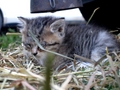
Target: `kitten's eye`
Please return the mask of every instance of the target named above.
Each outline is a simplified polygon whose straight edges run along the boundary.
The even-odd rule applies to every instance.
[[[31,45],[29,44],[26,45],[27,48],[31,48]]]
[[[43,47],[46,46],[47,43],[44,41],[42,41],[41,44]]]
[[[23,42],[23,44],[24,44],[26,48],[31,48],[31,44],[30,44]]]

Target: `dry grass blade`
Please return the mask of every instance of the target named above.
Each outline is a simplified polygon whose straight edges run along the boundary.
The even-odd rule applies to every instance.
[[[77,86],[79,86],[79,81],[77,80],[77,76],[76,78],[74,74],[73,77],[73,79]]]
[[[69,75],[66,79],[62,84],[61,86],[61,90],[68,90],[69,86],[68,88],[68,83],[71,81],[72,77],[72,75]]]
[[[39,75],[35,75],[37,74],[30,72],[32,71],[28,71],[24,69],[21,70],[20,68],[20,71],[21,73],[13,71],[7,69],[3,69],[3,70],[0,76],[5,77],[9,76],[11,79],[12,81],[12,78],[17,80],[18,79],[22,79],[33,78],[41,81],[42,83],[44,80],[45,79],[41,76]]]
[[[21,33],[6,33],[6,35],[21,35]]]
[[[32,76],[42,81],[43,82],[45,80],[44,77],[43,77],[39,75],[35,75],[37,74],[30,72],[32,71],[27,70],[28,73]]]
[[[84,62],[89,62],[87,63],[95,64],[95,61],[89,59],[75,54],[74,53],[74,57],[77,58],[78,58]]]
[[[70,74],[75,75],[76,74],[80,74],[89,73],[95,70],[85,70],[87,71],[82,71],[72,72],[61,74],[53,75],[53,77],[56,77],[67,76]],[[83,77],[83,76],[82,75],[82,77]]]
[[[94,82],[96,72],[94,72],[90,78],[87,85],[85,86],[85,90],[90,90],[90,89],[94,84],[93,80]]]
[[[95,9],[87,22],[86,24],[87,26],[95,13],[100,7],[99,7]]]
[[[103,78],[102,87],[105,85],[106,81],[105,72],[101,66],[100,69],[102,73]]]
[[[32,86],[26,81],[21,81],[22,85],[26,87],[30,90],[37,90]]]
[[[113,64],[113,60],[112,60],[111,56],[107,55],[107,57],[109,61],[111,68],[112,69],[115,76],[115,80],[116,80],[119,87],[120,89],[120,80],[117,74],[116,69]]]
[[[117,59],[120,61],[120,59],[116,52],[113,52]]]
[[[0,90],[2,90],[5,85],[5,84],[7,80],[7,79],[6,77],[3,81],[2,86],[1,84],[1,89]]]
[[[106,55],[103,55],[95,64],[94,66],[96,66],[102,62],[106,57]]]

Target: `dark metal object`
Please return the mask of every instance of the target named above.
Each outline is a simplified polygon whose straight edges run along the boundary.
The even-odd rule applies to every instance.
[[[52,8],[55,8],[55,4],[56,6],[55,0],[49,0],[50,4]]]
[[[3,16],[2,10],[0,8],[0,32],[2,27],[3,27],[4,20],[2,19],[4,19]]]
[[[30,10],[31,8],[31,13],[35,13],[46,12],[53,12],[61,10],[73,9],[74,8],[82,7],[83,3],[82,5],[82,0],[31,0],[31,5]]]

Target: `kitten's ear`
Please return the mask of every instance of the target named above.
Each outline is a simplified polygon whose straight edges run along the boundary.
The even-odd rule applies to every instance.
[[[25,26],[27,24],[28,20],[27,18],[22,17],[18,17],[18,18]]]
[[[54,21],[50,26],[50,30],[52,33],[56,33],[56,32],[62,35],[63,33],[64,35],[65,25],[65,19],[61,19]]]

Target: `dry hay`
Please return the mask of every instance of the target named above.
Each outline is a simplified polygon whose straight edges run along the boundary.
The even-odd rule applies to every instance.
[[[55,71],[51,72],[49,66],[47,66],[47,68],[39,66],[40,65],[36,65],[31,61],[35,58],[28,58],[32,60],[28,60],[27,57],[26,59],[22,52],[22,45],[15,47],[14,48],[10,46],[6,51],[0,51],[0,89],[3,90],[119,90],[120,86],[120,70],[119,72],[120,64],[120,57],[119,52],[114,52],[109,54],[106,49],[106,55],[102,57],[99,61],[94,63],[95,67],[94,66],[90,66],[82,67],[80,64],[82,63],[78,63],[74,62],[73,64],[66,67],[58,71]],[[103,58],[109,58],[104,62],[102,62]],[[75,54],[76,57],[83,58],[76,55]],[[84,58],[83,60],[89,60],[85,58]],[[117,35],[117,36],[119,40],[119,35]]]

